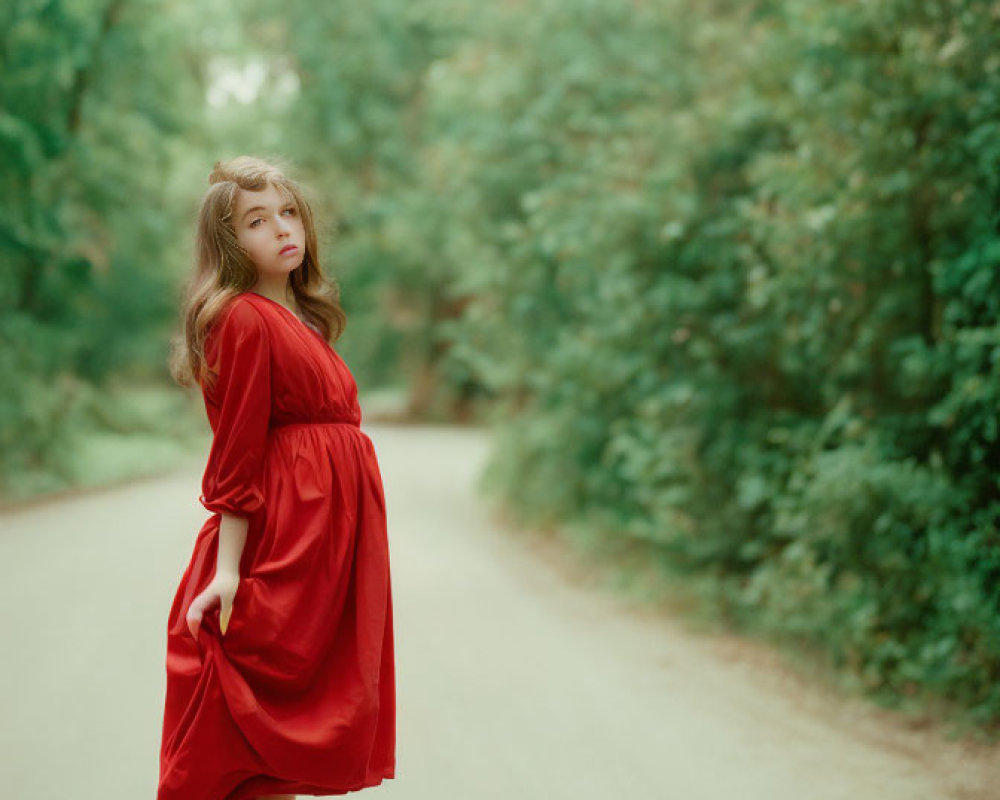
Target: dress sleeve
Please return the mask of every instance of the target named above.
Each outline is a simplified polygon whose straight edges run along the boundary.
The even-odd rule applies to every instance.
[[[203,388],[207,411],[214,436],[202,482],[201,504],[210,511],[250,517],[264,506],[262,471],[271,409],[271,372],[269,339],[265,322],[257,310],[247,303],[236,302],[225,310],[206,338],[205,353],[207,363],[217,374],[213,383],[209,380]]]

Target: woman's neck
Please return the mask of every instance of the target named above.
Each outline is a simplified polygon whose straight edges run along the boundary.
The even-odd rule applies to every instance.
[[[255,293],[260,294],[275,302],[284,306],[297,315],[299,314],[296,306],[294,294],[288,281],[287,276],[283,276],[277,280],[271,282],[260,277],[252,289]]]

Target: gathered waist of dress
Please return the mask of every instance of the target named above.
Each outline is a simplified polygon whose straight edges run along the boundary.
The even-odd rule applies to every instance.
[[[301,420],[272,422],[270,426],[270,431],[287,430],[317,426],[348,426],[360,429],[360,424],[357,420],[339,419],[318,419],[314,420]]]

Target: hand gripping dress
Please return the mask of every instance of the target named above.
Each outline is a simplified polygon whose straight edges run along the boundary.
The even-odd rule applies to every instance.
[[[157,800],[242,800],[266,794],[337,795],[379,784],[395,772],[395,676],[389,555],[383,487],[373,443],[361,429],[356,384],[346,364],[323,336],[282,305],[252,291],[235,296],[212,325],[205,347],[207,361],[219,375],[214,385],[202,390],[214,436],[198,500],[212,513],[196,536],[191,559],[176,591],[167,626],[166,688]],[[195,641],[184,619],[191,601],[215,575],[220,511],[248,518],[248,530],[240,565],[240,579],[226,633],[221,635],[218,603],[205,614]]]

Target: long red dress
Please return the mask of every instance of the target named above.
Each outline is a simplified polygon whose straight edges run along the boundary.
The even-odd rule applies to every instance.
[[[166,687],[157,800],[242,800],[272,793],[335,795],[376,785],[395,773],[395,680],[390,569],[383,485],[372,441],[361,430],[356,384],[346,364],[320,334],[281,304],[248,291],[233,298],[211,327],[205,347],[207,362],[219,373],[214,386],[203,387],[206,410],[214,435],[199,500],[212,513],[197,535],[191,559],[176,591],[167,626]],[[218,604],[206,612],[195,641],[184,618],[191,601],[213,579],[221,511],[248,518],[248,532],[240,564],[240,581],[226,633],[221,635]]]

